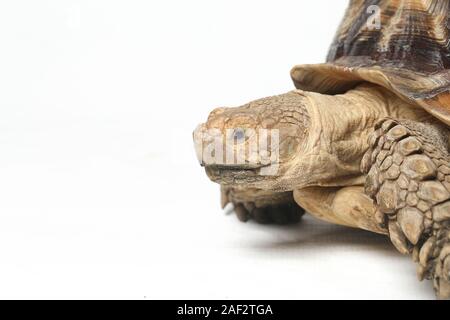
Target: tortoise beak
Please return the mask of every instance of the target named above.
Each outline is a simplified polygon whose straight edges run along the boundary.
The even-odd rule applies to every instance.
[[[206,124],[201,124],[194,130],[193,135],[194,145],[197,157],[198,160],[201,166],[205,166],[213,164],[217,164],[216,163],[215,159],[210,159],[207,157],[205,157],[205,150],[215,150],[217,141],[223,141],[223,136],[221,130],[217,129],[208,129]]]
[[[205,164],[203,160],[203,142],[204,132],[206,132],[205,128],[205,124],[201,124],[197,126],[197,127],[193,132],[193,136],[194,146],[197,158],[201,166],[204,168]]]

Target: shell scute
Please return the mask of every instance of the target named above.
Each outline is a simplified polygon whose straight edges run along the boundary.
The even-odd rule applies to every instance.
[[[327,62],[323,64],[297,66],[292,69],[291,75],[296,87],[303,90],[331,94],[343,93],[362,82],[371,82],[387,88],[401,97],[422,108],[446,124],[450,125],[450,30],[450,0],[352,0],[328,53]],[[370,16],[379,13],[379,26],[374,28],[370,25]],[[372,7],[377,8],[376,12],[367,9]]]

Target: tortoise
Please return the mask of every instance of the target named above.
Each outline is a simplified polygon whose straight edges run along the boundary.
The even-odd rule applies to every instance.
[[[447,300],[450,296],[450,78],[450,0],[369,0],[351,0],[328,54],[326,63],[297,65],[290,72],[296,89],[283,94],[260,99],[235,108],[215,108],[207,120],[194,131],[194,141],[198,157],[209,178],[221,186],[222,206],[232,203],[237,217],[242,221],[253,219],[261,223],[296,223],[305,212],[325,221],[387,235],[399,253],[413,256],[419,278],[432,280],[437,297]]]

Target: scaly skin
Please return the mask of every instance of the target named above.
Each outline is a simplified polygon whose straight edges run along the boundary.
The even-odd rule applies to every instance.
[[[280,173],[267,177],[261,176],[258,171],[263,165],[262,154],[258,154],[257,159],[251,159],[249,154],[245,155],[246,164],[239,165],[223,163],[219,164],[208,162],[202,159],[208,175],[212,180],[223,185],[228,186],[272,190],[277,188],[270,184],[274,181],[274,177],[283,177],[286,170],[292,166],[292,161],[301,149],[307,135],[310,120],[305,105],[307,99],[298,91],[293,91],[285,94],[256,100],[238,108],[219,108],[212,111],[206,123],[199,126],[195,134],[201,136],[201,140],[196,143],[206,149],[211,142],[209,130],[218,130],[225,138],[227,130],[235,131],[239,129],[248,130],[258,130],[262,129],[269,130],[279,130],[280,139],[279,157]],[[240,149],[249,149],[250,139],[246,136],[238,141],[234,148],[237,153]],[[278,152],[269,148],[267,152]],[[278,191],[287,191],[280,187]]]
[[[445,126],[439,126],[437,120],[420,108],[406,102],[387,90],[372,84],[363,84],[341,95],[328,95],[298,90],[281,95],[258,100],[237,108],[221,108],[213,111],[205,124],[200,125],[193,135],[198,155],[212,145],[215,138],[225,136],[228,129],[279,129],[280,144],[278,149],[269,149],[265,156],[247,153],[244,162],[239,164],[219,163],[200,157],[210,179],[222,186],[222,205],[233,202],[238,217],[242,222],[252,218],[261,223],[291,223],[297,221],[305,209],[316,217],[330,222],[389,235],[396,247],[403,253],[412,253],[415,260],[420,262],[419,272],[422,277],[433,278],[438,297],[444,298],[450,296],[450,230],[450,179],[450,161],[448,153],[448,132]],[[273,175],[262,175],[260,170],[275,163],[265,160],[279,150],[278,169]],[[238,143],[233,147],[235,151],[246,149],[250,139],[241,133],[237,137]],[[420,148],[409,153],[404,148]],[[386,118],[409,120],[385,121]],[[209,129],[217,129],[216,134],[210,134]]]
[[[282,225],[287,224],[293,224],[299,222],[300,218],[304,214],[304,210],[298,206],[293,197],[293,192],[276,192],[257,189],[245,189],[241,190],[221,185],[222,203],[222,207],[232,201],[236,215],[241,222],[246,222],[251,219],[262,224],[269,224],[273,223]]]
[[[378,124],[370,138],[370,148],[362,161],[362,170],[368,173],[365,187],[367,194],[371,196],[377,204],[379,210],[377,218],[380,225],[388,230],[390,238],[397,249],[404,254],[412,254],[414,261],[418,263],[418,275],[420,279],[432,279],[436,293],[439,298],[450,298],[450,157],[448,151],[448,143],[449,133],[447,127],[434,123],[423,124],[411,121],[397,121],[390,119],[385,119]]]
[[[278,159],[279,167],[275,175],[261,175],[262,159],[250,159],[246,153],[246,165],[203,163],[211,180],[221,184],[222,194],[222,208],[231,201],[234,205],[236,214],[240,221],[247,222],[250,218],[260,223],[267,223],[288,224],[298,222],[304,211],[294,202],[292,189],[281,187],[287,170],[293,166],[292,162],[300,150],[307,134],[310,121],[305,105],[306,99],[300,92],[294,91],[285,94],[257,100],[238,108],[220,108],[213,110],[209,116],[208,121],[197,129],[195,135],[200,136],[196,144],[206,148],[211,142],[208,135],[209,130],[214,129],[219,130],[225,138],[226,130],[249,129],[255,130],[264,129],[278,129],[280,136],[280,147]],[[243,148],[248,150],[250,141],[242,139],[234,147],[235,152]],[[268,150],[274,152],[279,150]]]

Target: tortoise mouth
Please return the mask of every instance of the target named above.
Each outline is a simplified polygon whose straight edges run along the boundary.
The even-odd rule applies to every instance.
[[[271,164],[254,164],[232,165],[206,165],[205,170],[209,178],[214,182],[226,185],[231,185],[250,184],[269,180],[279,173],[278,172],[279,164],[269,163]],[[275,170],[271,169],[275,166]]]
[[[259,169],[249,169],[224,167],[212,166],[205,167],[208,177],[214,182],[226,185],[234,185],[243,183],[247,183],[251,180],[255,180],[258,179],[259,175],[257,171]]]
[[[220,164],[204,165],[206,169],[208,169],[216,171],[253,171],[270,166],[271,164],[257,164],[247,163],[245,164],[234,164],[230,165],[224,164]]]

